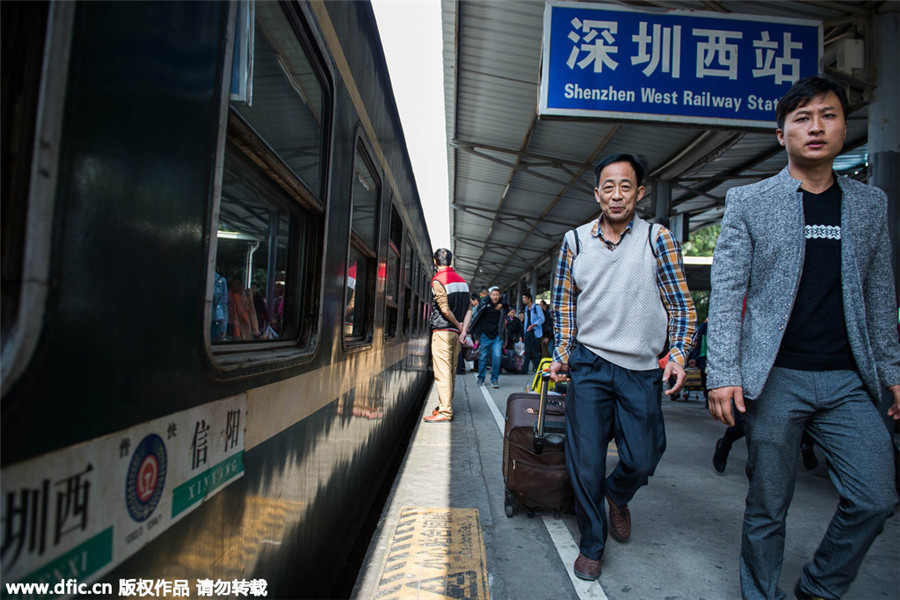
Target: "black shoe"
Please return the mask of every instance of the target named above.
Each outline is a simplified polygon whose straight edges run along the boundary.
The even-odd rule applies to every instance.
[[[814,596],[806,593],[801,589],[800,585],[800,581],[798,580],[794,588],[794,594],[797,600],[829,600],[821,596]]]
[[[811,445],[801,445],[801,453],[803,465],[806,470],[812,471],[818,467],[819,463],[814,451],[814,447]]]
[[[726,445],[724,437],[717,441],[715,451],[712,460],[714,468],[718,473],[724,473],[726,468],[728,455],[731,449],[730,445]]]

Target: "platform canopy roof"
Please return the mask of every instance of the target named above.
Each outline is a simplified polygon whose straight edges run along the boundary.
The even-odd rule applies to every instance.
[[[579,118],[538,117],[538,101],[541,70],[541,45],[545,4],[542,0],[442,0],[445,90],[450,184],[450,231],[456,267],[472,286],[495,285],[510,289],[520,278],[530,288],[532,270],[537,273],[537,293],[547,289],[562,237],[568,229],[599,216],[599,206],[593,198],[593,164],[605,155],[623,152],[641,156],[650,166],[649,184],[638,210],[642,217],[653,218],[655,181],[668,181],[671,189],[670,219],[686,213],[690,231],[721,221],[726,190],[775,174],[786,165],[786,156],[772,131]],[[851,2],[764,0],[657,0],[623,1],[605,4],[657,11],[676,9],[765,16],[775,20],[787,18],[822,20],[826,72],[849,85],[851,108],[846,145],[836,167],[854,176],[864,176],[867,138],[866,106],[874,77],[864,68],[839,70],[843,40],[864,39],[884,1]]]

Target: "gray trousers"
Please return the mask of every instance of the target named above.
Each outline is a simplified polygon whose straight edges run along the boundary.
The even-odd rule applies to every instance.
[[[786,515],[793,495],[801,436],[805,426],[828,460],[830,477],[840,496],[840,502],[822,541],[810,562],[803,569],[800,585],[808,595],[839,599],[849,588],[869,547],[880,533],[897,500],[894,484],[891,441],[882,419],[856,371],[797,371],[777,367],[772,369],[763,391],[757,399],[748,401],[744,419],[748,443],[748,464],[751,475],[744,516],[740,565],[742,595],[745,600],[783,600],[786,596],[778,586],[783,560]]]

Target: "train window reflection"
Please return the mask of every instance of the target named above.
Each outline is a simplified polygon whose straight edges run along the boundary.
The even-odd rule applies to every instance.
[[[321,199],[322,164],[324,160],[323,117],[327,112],[325,90],[317,72],[298,40],[295,32],[278,3],[257,2],[255,6],[256,18],[253,64],[253,89],[251,103],[234,102],[233,106],[259,136],[263,138],[287,166],[317,197]]]
[[[422,269],[421,263],[417,259],[416,264],[416,277],[414,281],[415,289],[415,302],[412,309],[415,311],[415,322],[414,329],[416,333],[421,331],[422,322],[421,319],[422,313],[420,309],[421,303],[421,291]]]
[[[385,313],[384,336],[390,338],[397,337],[398,312],[400,271],[400,253],[402,245],[403,227],[402,221],[396,207],[391,205],[391,216],[390,235],[387,262],[385,293]]]
[[[372,162],[362,140],[358,140],[354,163],[351,203],[351,242],[346,279],[346,296],[344,322],[344,337],[352,341],[359,342],[367,342],[371,340],[373,327],[375,295],[375,280],[377,256],[377,218],[381,189],[381,185]]]
[[[297,279],[304,274],[290,267],[297,257],[291,257],[291,249],[307,245],[308,241],[303,239],[304,223],[312,218],[301,209],[290,210],[291,198],[229,142],[226,148],[219,217],[216,229],[216,250],[210,318],[210,339],[215,344],[261,341],[295,337],[297,330],[297,319],[290,316],[296,314],[300,299],[296,297]]]
[[[404,336],[409,335],[412,318],[411,303],[413,299],[412,293],[413,277],[413,258],[412,256],[414,249],[411,239],[407,237],[405,254],[404,255],[404,271],[405,293],[403,305],[403,332]]]

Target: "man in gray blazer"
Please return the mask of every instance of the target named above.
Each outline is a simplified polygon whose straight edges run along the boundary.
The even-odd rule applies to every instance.
[[[732,426],[732,405],[745,416],[750,481],[744,518],[740,564],[742,596],[746,600],[786,598],[778,583],[782,567],[786,515],[793,494],[800,441],[805,427],[825,455],[842,500],[814,557],[805,567],[794,591],[797,598],[839,598],[848,590],[866,553],[897,502],[890,436],[875,404],[886,386],[894,398],[888,414],[900,420],[900,346],[897,341],[896,305],[886,213],[887,199],[882,190],[833,174],[833,161],[842,148],[846,134],[847,98],[842,86],[829,80],[811,76],[794,84],[776,107],[777,137],[788,153],[788,166],[777,175],[758,183],[729,190],[712,268],[708,339],[708,381],[711,414],[717,419]]]

